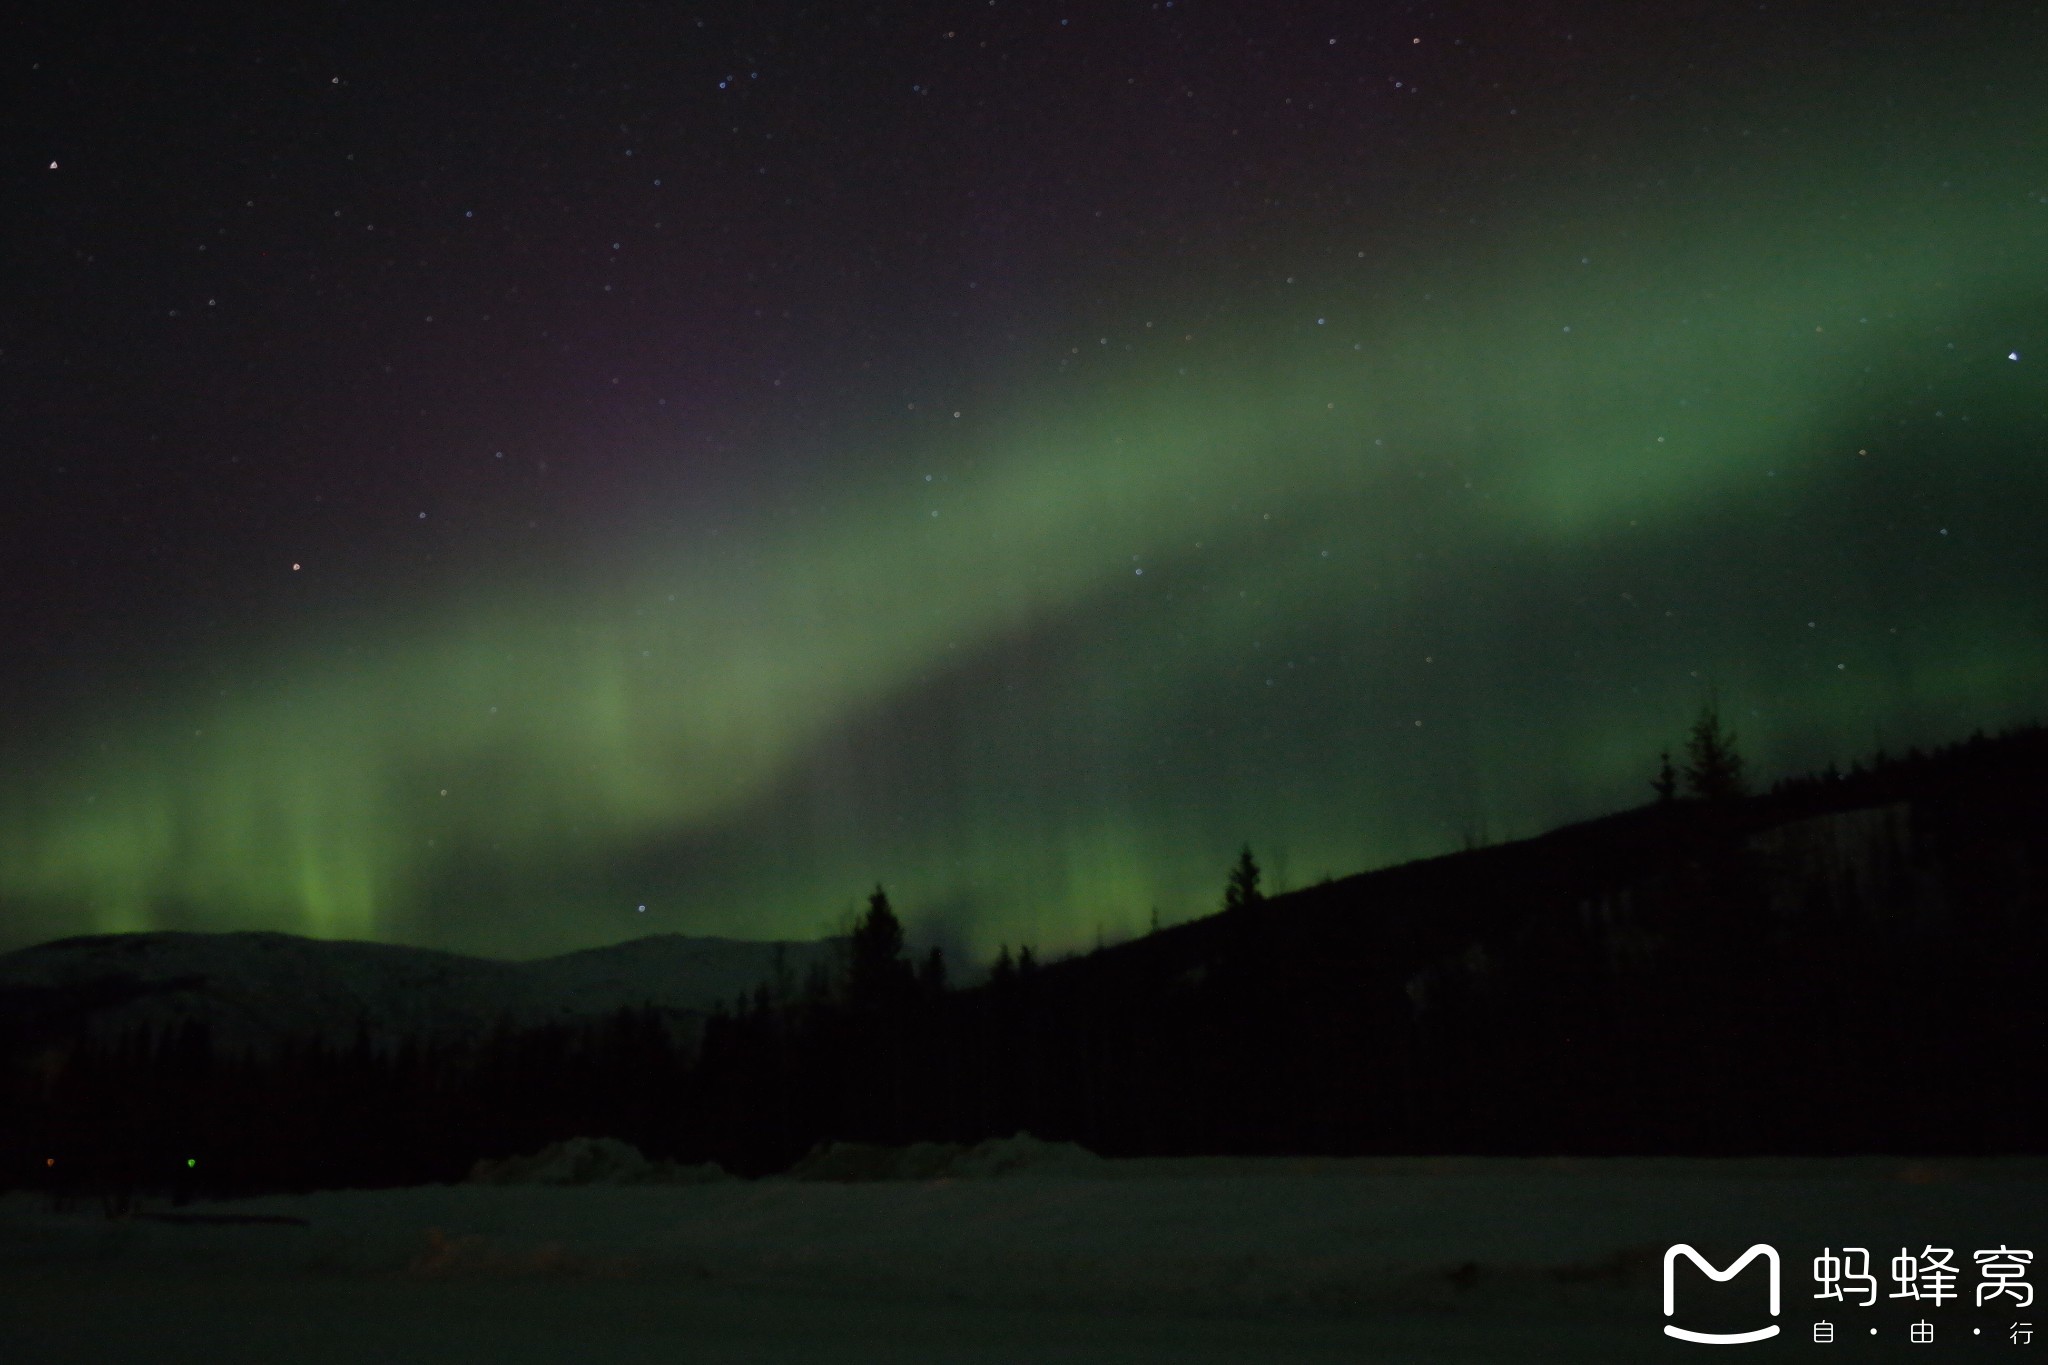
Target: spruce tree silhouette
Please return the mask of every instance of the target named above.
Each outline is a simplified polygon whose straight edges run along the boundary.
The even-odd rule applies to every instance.
[[[869,898],[868,909],[856,924],[851,937],[848,988],[849,1001],[857,1008],[885,1007],[901,998],[912,979],[911,969],[903,957],[904,941],[902,927],[883,888],[879,884]]]
[[[916,985],[912,966],[904,957],[903,930],[883,888],[878,885],[870,896],[867,910],[856,924],[850,939],[847,989],[850,1013],[843,1039],[846,1063],[845,1135],[859,1141],[903,1142],[909,1111],[909,1056],[914,1020]]]
[[[1243,847],[1229,875],[1223,905],[1225,912],[1245,910],[1256,906],[1265,899],[1259,888],[1261,873],[1248,844]]]
[[[1658,774],[1651,783],[1660,805],[1667,805],[1675,800],[1678,784],[1678,778],[1671,761],[1669,750],[1660,754],[1660,764]]]
[[[1684,775],[1689,794],[1707,801],[1724,802],[1744,795],[1743,760],[1737,748],[1737,737],[1733,731],[1724,728],[1719,713],[1717,696],[1709,696],[1693,726],[1687,744],[1687,760]]]

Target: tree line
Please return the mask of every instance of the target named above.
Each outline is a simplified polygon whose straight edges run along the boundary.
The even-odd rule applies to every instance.
[[[456,1180],[479,1158],[512,1155],[579,1134],[622,1137],[656,1159],[719,1163],[745,1176],[780,1171],[824,1140],[972,1142],[1023,1130],[1115,1155],[1225,1153],[1696,1153],[2018,1152],[2039,1148],[2026,1120],[2048,1067],[2048,1015],[2038,989],[2048,922],[2048,734],[2034,729],[1746,793],[1735,741],[1710,705],[1688,739],[1683,770],[1660,763],[1653,804],[1523,842],[1478,849],[1267,897],[1249,846],[1227,872],[1218,913],[1059,962],[1005,949],[985,981],[955,985],[939,949],[913,956],[886,890],[875,887],[835,969],[771,982],[713,1011],[691,1039],[648,1010],[457,1043],[358,1037],[351,1046],[300,1044],[263,1059],[218,1055],[202,1024],[104,1042],[74,1041],[61,1066],[36,1065],[37,1040],[7,1039],[0,1168],[8,1185],[217,1193]]]

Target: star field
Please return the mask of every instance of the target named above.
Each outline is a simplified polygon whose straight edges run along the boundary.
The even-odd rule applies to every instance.
[[[663,930],[759,937],[820,933],[881,879],[917,934],[981,953],[1024,938],[1055,950],[1212,910],[1228,861],[1246,840],[1283,886],[1541,828],[1646,799],[1655,761],[1715,687],[1765,776],[2038,717],[2048,670],[2048,471],[2048,156],[2044,24],[2031,7],[1413,6],[1004,4],[521,7],[481,18],[374,5],[283,15],[47,17],[8,56],[29,116],[8,141],[0,385],[11,420],[0,675],[0,938],[158,927],[262,927],[528,955]]]

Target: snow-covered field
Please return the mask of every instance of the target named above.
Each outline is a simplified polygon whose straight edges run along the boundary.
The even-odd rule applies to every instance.
[[[1667,1244],[1687,1241],[1720,1262],[1759,1240],[1784,1253],[1785,1335],[1752,1352],[1814,1351],[1811,1257],[1825,1246],[1951,1246],[2048,1248],[2048,1161],[1308,1160],[1077,1161],[1048,1152],[998,1174],[887,1181],[793,1180],[562,1186],[478,1184],[197,1204],[114,1222],[21,1193],[0,1201],[0,1362],[477,1361],[1572,1361],[1682,1358],[1701,1349],[1661,1337],[1661,1256]],[[1971,1307],[1966,1298],[1932,1314],[1949,1335],[1931,1348],[1906,1345],[1902,1310],[1834,1308],[1858,1333],[1835,1348],[1845,1358],[1953,1359],[2010,1349],[2003,1315]]]

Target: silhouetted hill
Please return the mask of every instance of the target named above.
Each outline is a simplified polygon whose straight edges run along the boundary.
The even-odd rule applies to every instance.
[[[1231,958],[1247,932],[1285,957],[1371,959],[1375,975],[1421,969],[1477,943],[1496,957],[1513,956],[1509,944],[1593,920],[1612,927],[1628,906],[1709,857],[1745,860],[1768,902],[1790,916],[1823,884],[1848,883],[1868,896],[1887,875],[1910,879],[1883,907],[1865,906],[1872,931],[1895,931],[1900,913],[1917,911],[1921,928],[1983,929],[2033,916],[2038,932],[2048,851],[2048,730],[2031,728],[1826,775],[1787,780],[1766,793],[1720,807],[1688,800],[1648,805],[1574,824],[1529,839],[1445,854],[1269,896],[1259,907],[1256,931],[1214,914],[1041,967],[1043,982],[1128,973],[1136,980],[1185,978]]]
[[[910,967],[881,892],[841,954],[827,945],[787,945],[781,989],[747,991],[772,971],[771,947],[654,939],[525,965],[263,935],[147,935],[61,942],[0,960],[13,1015],[0,1018],[0,1184],[246,1190],[453,1180],[474,1163],[581,1136],[619,1137],[651,1158],[755,1175],[786,1169],[822,1142],[971,1144],[1024,1131],[1110,1156],[1443,1154],[2012,1154],[2042,1150],[2032,1102],[2048,1075],[2048,733],[2035,729],[1797,781],[1750,798],[1663,802],[1521,840],[1348,877],[1222,912],[1077,958],[1014,966],[965,991]],[[276,1055],[250,1056],[221,1042],[237,1029],[299,1037]],[[693,1047],[671,1025],[715,999]],[[404,1035],[396,1050],[371,1045],[372,1030]]]
[[[1700,1151],[1900,1148],[2031,1149],[2040,1143],[2007,1101],[2043,1075],[2048,1026],[2036,980],[2048,917],[2048,732],[2032,729],[1792,782],[1743,800],[1654,804],[1529,838],[1339,879],[1047,965],[1013,983],[982,988],[976,1009],[1021,1123],[1111,1151],[1331,1150]],[[1889,1092],[1910,1083],[1946,1102],[1909,1103]]]
[[[74,937],[0,955],[0,1025],[25,1038],[111,1040],[128,1034],[173,1034],[191,1024],[204,1025],[215,1050],[273,1052],[288,1041],[346,1047],[361,1033],[386,1048],[402,1041],[475,1042],[496,1027],[524,1028],[593,1021],[627,1008],[652,1008],[689,1035],[714,1002],[740,995],[771,975],[778,955],[795,978],[831,956],[828,943],[776,943],[664,934],[533,961],[504,961],[376,942],[320,940],[273,932],[197,933],[165,932]]]

